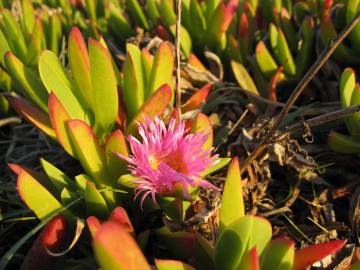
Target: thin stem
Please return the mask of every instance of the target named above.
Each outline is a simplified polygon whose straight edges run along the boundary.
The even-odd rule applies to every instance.
[[[356,105],[351,107],[337,110],[332,112],[328,113],[306,120],[306,124],[310,126],[314,126],[318,125],[332,121],[348,116],[350,114],[360,111],[360,105]],[[285,128],[285,133],[292,133],[298,130],[302,129],[303,126],[302,123],[297,123]]]
[[[22,122],[20,118],[18,117],[7,117],[9,118],[1,119],[0,120],[0,127],[2,127],[6,125],[13,124],[20,124]]]
[[[177,114],[179,121],[181,118],[181,95],[180,74],[181,69],[180,64],[180,34],[181,20],[182,0],[177,0],[176,17],[177,15],[176,22],[176,27],[175,48],[175,58],[176,78],[175,84],[176,94],[176,104]]]
[[[327,47],[323,51],[316,61],[310,68],[298,84],[287,101],[285,106],[282,109],[279,114],[275,119],[273,124],[272,124],[268,133],[258,145],[255,148],[252,152],[246,159],[243,164],[241,168],[241,173],[243,173],[246,169],[262,152],[267,146],[268,141],[272,138],[273,135],[284,118],[290,110],[295,102],[305,89],[308,84],[314,77],[321,68],[327,61],[336,49],[341,43],[345,38],[352,30],[360,20],[360,13],[359,11],[353,19],[336,38],[335,40],[330,41]]]

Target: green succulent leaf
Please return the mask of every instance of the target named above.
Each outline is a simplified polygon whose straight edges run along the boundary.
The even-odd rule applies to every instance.
[[[76,186],[74,181],[64,173],[56,167],[44,159],[42,158],[40,159],[42,167],[50,180],[54,185],[57,189],[59,193],[60,194],[63,189],[66,188],[72,191],[76,191]]]
[[[42,25],[41,20],[40,18],[37,18],[35,22],[35,26],[30,38],[29,43],[27,55],[26,64],[30,66],[36,66],[38,62],[40,53],[43,48],[44,38],[44,33]]]
[[[27,67],[11,52],[7,52],[4,57],[5,66],[10,76],[15,79],[21,88],[22,92],[28,97],[36,104],[45,112],[49,111],[47,107],[48,94],[43,84],[34,71]]]
[[[122,175],[126,173],[127,169],[127,162],[123,159],[117,156],[117,154],[121,154],[124,157],[128,157],[129,153],[127,145],[125,138],[123,134],[120,130],[116,130],[108,136],[105,142],[105,150],[107,165],[109,172],[114,179],[118,179]]]
[[[4,35],[0,29],[0,62],[3,66],[4,64],[4,54],[8,51],[10,51],[10,48],[8,43]]]
[[[174,258],[182,260],[186,260],[194,255],[195,240],[196,241],[194,233],[191,233],[183,231],[175,232],[171,232],[165,225],[155,231],[155,235],[160,242],[164,244],[167,249]]]
[[[47,33],[45,32],[47,43],[47,48],[54,52],[57,56],[59,54],[60,50],[60,46],[62,35],[62,27],[61,18],[59,14],[55,14],[52,16],[50,16],[49,26],[49,30]]]
[[[244,66],[240,63],[235,61],[231,61],[231,64],[232,70],[238,83],[240,87],[251,92],[256,95],[259,95],[259,93],[255,84],[253,80],[249,74]]]
[[[104,198],[97,188],[96,188],[95,184],[89,181],[86,182],[85,196],[85,200],[87,212],[88,215],[93,215],[104,220],[109,216],[110,212],[108,208],[107,204]]]
[[[101,269],[106,270],[115,270],[138,269],[149,270],[151,269],[137,244],[130,234],[122,227],[114,222],[108,222],[100,226],[96,232],[94,237],[93,244],[95,255],[100,265]]]
[[[357,54],[350,48],[346,45],[344,44],[340,44],[337,48],[333,55],[334,58],[339,61],[342,62],[350,64],[360,63],[360,57],[357,57]],[[320,32],[322,40],[325,45],[329,44],[337,35],[337,33],[329,15],[321,20],[320,27]]]
[[[228,173],[226,179],[223,192],[221,206],[219,215],[220,221],[220,233],[222,232],[232,223],[245,215],[245,210],[243,198],[242,185],[240,169],[238,159],[234,158],[229,167]]]
[[[56,136],[49,118],[49,116],[37,107],[31,104],[24,99],[19,96],[9,96],[8,99],[13,109],[31,123],[42,131],[52,139],[56,139]]]
[[[71,31],[69,36],[68,47],[68,54],[69,62],[73,77],[79,91],[79,95],[84,102],[86,108],[93,108],[94,102],[93,100],[94,98],[91,81],[90,66],[90,62],[85,42],[79,29],[75,27]]]
[[[302,38],[300,49],[295,61],[296,61],[296,75],[300,78],[305,72],[311,62],[312,58],[312,53],[313,47],[315,40],[315,23],[313,18],[309,16],[306,16],[301,26],[300,31]]]
[[[49,111],[52,127],[53,127],[58,141],[63,147],[71,156],[76,157],[76,154],[67,129],[67,121],[71,120],[70,116],[54,93],[51,92],[49,98]]]
[[[360,112],[356,112],[349,116],[349,122],[350,130],[351,134],[356,136],[360,136]],[[360,103],[360,84],[356,84],[351,98],[350,105],[351,106],[359,105]]]
[[[180,261],[172,260],[165,260],[155,259],[155,264],[158,270],[196,270],[196,269],[188,264],[184,263]]]
[[[210,119],[206,115],[202,113],[198,113],[192,121],[191,128],[191,132],[194,133],[202,133],[207,134],[208,138],[207,139],[203,145],[203,149],[208,149],[212,148],[213,142],[213,132],[212,125]]]
[[[360,1],[358,0],[350,0],[352,1],[347,1],[346,8],[346,19],[347,23],[351,23],[350,22],[356,14],[356,13],[360,11]],[[360,49],[358,48],[360,43],[360,25],[356,25],[350,34],[352,47],[358,52],[360,52]]]
[[[260,266],[259,259],[256,248],[257,247],[253,247],[252,249],[245,254],[238,268],[236,269],[243,270],[260,270]]]
[[[258,65],[260,69],[267,79],[268,79],[272,78],[278,69],[278,66],[268,50],[265,44],[261,41],[257,44],[255,52],[255,58]]]
[[[107,169],[106,156],[103,150],[100,145],[99,141],[92,129],[84,122],[80,120],[71,120],[67,122],[69,134],[75,150],[77,156],[86,172],[90,175],[99,189],[108,188],[115,184],[115,180],[111,178],[111,177]],[[111,205],[115,205],[114,193],[110,191],[104,191],[103,195],[109,206]]]
[[[259,253],[261,254],[271,238],[272,232],[270,223],[265,219],[253,216],[244,216],[231,224],[223,231],[216,245],[215,252],[215,261],[216,269],[220,269],[224,270],[231,269],[237,269],[243,257],[249,250],[255,246]]]
[[[25,170],[21,170],[20,174],[18,176],[17,185],[19,193],[21,198],[26,204],[35,214],[39,219],[44,220],[52,214],[58,210],[63,208],[57,199],[43,186]]]
[[[137,129],[137,123],[143,123],[146,117],[153,120],[157,116],[161,116],[169,105],[172,97],[172,92],[169,86],[165,84],[163,85],[149,97],[137,113],[126,129],[126,134],[130,134],[134,133]]]
[[[144,78],[142,62],[142,58],[140,49],[135,45],[131,44],[127,44],[127,53],[124,65],[124,70],[123,93],[123,97],[126,108],[127,116],[128,120],[131,120],[136,114],[143,104],[144,102],[145,89],[144,82]]]
[[[1,9],[0,28],[2,32],[6,38],[11,50],[22,62],[26,62],[27,58],[27,47],[26,45],[24,36],[21,30],[20,26],[16,21],[11,12],[7,9]]]
[[[346,68],[343,72],[340,79],[340,101],[342,108],[346,108],[350,106],[351,100],[356,84],[355,71],[351,68]]]
[[[185,57],[188,58],[192,50],[192,41],[187,29],[182,26],[180,28],[180,38],[181,36],[180,45],[181,51],[183,52]],[[175,39],[176,29],[176,25],[172,25],[169,27],[172,35]]]
[[[165,27],[169,27],[174,24],[176,23],[176,15],[171,5],[171,2],[167,0],[160,0],[159,7],[160,19],[161,17],[162,22]]]
[[[148,97],[152,94],[163,85],[167,84],[173,92],[173,80],[174,58],[173,53],[170,44],[167,42],[163,42],[156,53],[153,61],[152,70],[149,81],[149,86],[146,93],[146,97]]]
[[[203,177],[212,173],[219,170],[220,169],[227,165],[231,160],[231,158],[219,158],[214,162],[215,164],[211,167],[207,168],[206,170],[201,173],[201,177],[202,175]]]
[[[29,36],[32,32],[34,28],[35,22],[35,17],[33,5],[31,0],[21,0],[21,3],[22,15],[20,18],[20,23],[22,30],[25,35],[25,36]]]
[[[336,152],[347,154],[355,154],[360,153],[360,143],[358,139],[351,136],[341,134],[337,132],[333,131],[331,131],[328,136],[327,143],[330,148],[331,149]]]
[[[261,268],[267,268],[277,270],[289,270],[293,269],[294,260],[295,246],[294,242],[292,240],[284,239],[276,239],[271,242],[265,250],[262,255]]]
[[[149,26],[148,21],[145,16],[138,1],[136,0],[126,0],[126,2],[131,14],[135,21],[137,25],[138,25],[145,30],[149,30]]]
[[[111,131],[115,124],[118,112],[118,108],[119,104],[118,100],[117,83],[112,63],[111,57],[107,49],[98,42],[90,38],[89,43],[90,70],[93,96],[93,109],[95,116],[95,120],[94,129],[97,135],[102,139]]]
[[[135,36],[135,31],[133,30],[131,25],[127,19],[124,15],[122,10],[120,8],[113,6],[115,5],[110,5],[110,12],[108,20],[109,26],[111,30],[111,31],[118,39],[123,40],[129,37],[134,36]],[[147,1],[147,3],[153,3],[153,1]]]
[[[39,68],[40,76],[49,93],[54,92],[55,94],[71,117],[71,118],[85,120],[85,112],[76,95],[77,91],[76,87],[73,81],[71,81],[66,71],[62,66],[57,56],[53,52],[46,50],[41,53],[39,60]]]

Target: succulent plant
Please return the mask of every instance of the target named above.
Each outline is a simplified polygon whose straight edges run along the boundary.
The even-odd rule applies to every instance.
[[[18,13],[12,12],[8,9],[2,8],[0,12],[1,16],[0,23],[0,61],[1,65],[0,72],[0,90],[4,92],[16,91],[25,95],[32,100],[33,96],[28,95],[26,86],[14,80],[12,74],[20,72],[20,70],[7,69],[4,54],[9,51],[17,57],[19,62],[18,66],[24,66],[24,73],[33,73],[36,68],[40,52],[44,49],[49,49],[58,55],[61,50],[61,39],[64,31],[59,13],[55,11],[50,11],[43,9],[35,10],[30,0],[24,0],[12,4],[17,7]],[[6,112],[8,105],[4,97],[0,95],[0,110]],[[44,105],[36,96],[33,102],[38,102],[39,106]]]
[[[331,149],[337,152],[344,153],[360,153],[360,124],[359,118],[360,114],[357,112],[344,119],[349,133],[349,135],[342,134],[335,131],[331,131],[328,137],[328,144]],[[358,105],[360,104],[360,89],[359,85],[356,81],[355,71],[351,68],[346,68],[343,72],[341,76],[339,85],[340,91],[340,103],[342,108],[347,108],[351,106]]]
[[[262,1],[254,15],[254,7],[250,4],[245,4],[240,16],[238,23],[238,34],[230,33],[229,54],[232,70],[238,83],[241,87],[254,93],[263,96],[272,100],[276,100],[277,96],[277,88],[279,84],[299,80],[305,72],[313,57],[313,50],[315,42],[315,19],[310,15],[302,17],[299,11],[293,7],[291,1],[287,1],[283,4],[279,1]],[[259,31],[256,40],[250,34],[255,31]],[[253,50],[252,46],[255,41],[256,45]],[[249,70],[253,77],[248,74]],[[261,18],[259,14],[263,14]]]
[[[353,19],[356,14],[360,9],[359,2],[357,1],[343,1],[337,5],[333,7],[335,1],[323,1],[326,3],[325,8],[322,15],[320,25],[320,33],[324,44],[328,44],[337,34],[338,30],[342,28]],[[348,65],[351,64],[356,64],[360,62],[360,58],[358,56],[359,51],[358,49],[360,42],[360,28],[358,24],[352,31],[347,39],[349,40],[338,47],[332,57],[337,61]],[[336,15],[332,16],[334,12]]]
[[[225,184],[220,213],[220,234],[219,238],[214,246],[200,235],[193,232],[169,232],[161,238],[166,244],[169,249],[174,249],[174,253],[182,253],[181,248],[186,248],[187,260],[190,260],[192,265],[176,260],[155,260],[155,269],[240,269],[244,270],[251,269],[304,269],[322,258],[339,250],[346,243],[341,240],[336,240],[325,243],[313,245],[296,251],[294,241],[284,238],[276,239],[271,241],[272,233],[271,225],[266,219],[244,214],[244,205],[242,199],[242,187],[238,162],[235,158],[230,166]],[[94,217],[88,217],[87,222],[93,237],[93,245],[96,257],[102,269],[108,270],[117,269],[152,269],[134,238],[133,227],[124,209],[117,207],[108,221],[102,224]]]

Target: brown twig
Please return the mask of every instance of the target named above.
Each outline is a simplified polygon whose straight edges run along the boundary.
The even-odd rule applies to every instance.
[[[246,169],[263,151],[267,146],[268,141],[272,138],[279,125],[290,110],[295,102],[305,89],[308,84],[314,77],[324,64],[325,64],[332,54],[345,38],[352,30],[356,25],[360,19],[360,12],[358,12],[354,18],[336,38],[335,40],[330,41],[327,47],[325,48],[316,61],[310,68],[298,84],[287,101],[285,107],[283,107],[278,116],[274,120],[267,134],[246,159],[243,164],[241,168],[241,173],[243,173]]]
[[[176,77],[175,81],[176,95],[176,104],[177,114],[179,121],[181,118],[181,96],[180,75],[180,36],[181,18],[182,0],[177,0],[176,17],[176,27],[175,48],[175,59]]]
[[[342,109],[341,109],[319,116],[306,120],[306,124],[310,126],[314,126],[333,121],[347,116],[350,114],[360,111],[360,105],[356,105],[348,108]],[[301,130],[303,127],[302,123],[297,123],[285,128],[285,133],[292,133],[298,130]]]

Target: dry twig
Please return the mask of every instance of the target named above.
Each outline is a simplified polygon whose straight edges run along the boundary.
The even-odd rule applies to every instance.
[[[261,142],[257,144],[255,148],[251,153],[246,159],[241,167],[241,173],[243,173],[246,169],[267,147],[269,142],[272,138],[274,134],[284,118],[290,110],[295,102],[299,97],[305,89],[309,83],[314,77],[324,64],[325,64],[332,54],[345,38],[352,30],[360,20],[360,12],[358,12],[354,18],[336,38],[336,39],[330,42],[320,55],[314,64],[310,68],[298,84],[287,101],[285,106],[282,109],[277,117],[275,118],[273,123],[271,124],[269,132],[264,137]]]

